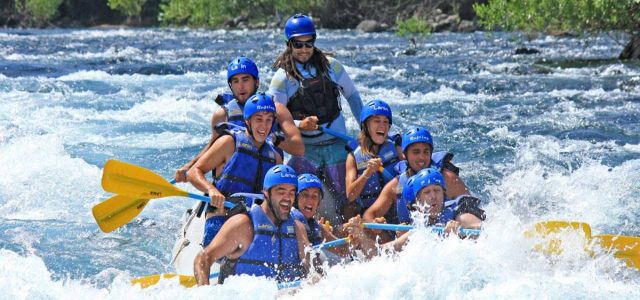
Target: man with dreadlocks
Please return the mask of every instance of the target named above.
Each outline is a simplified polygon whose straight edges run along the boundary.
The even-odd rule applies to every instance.
[[[294,156],[287,162],[299,173],[311,173],[323,178],[334,201],[320,211],[321,215],[336,224],[340,223],[341,209],[346,201],[344,182],[345,174],[345,142],[323,132],[320,127],[328,128],[341,133],[346,133],[345,119],[341,111],[340,92],[346,98],[354,116],[359,116],[363,105],[359,94],[353,82],[340,62],[328,56],[315,46],[316,34],[315,27],[310,17],[301,14],[297,14],[288,19],[285,25],[286,49],[276,60],[273,67],[278,69],[272,79],[269,90],[275,101],[286,105],[301,131],[305,147],[304,157]]]

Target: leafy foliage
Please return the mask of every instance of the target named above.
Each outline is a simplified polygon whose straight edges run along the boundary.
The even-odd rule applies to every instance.
[[[637,32],[640,26],[640,1],[636,0],[491,0],[485,5],[475,4],[474,8],[483,25],[490,29],[499,27],[505,30],[518,30],[539,31],[550,30],[583,32],[590,31],[619,30],[633,33]]]
[[[58,8],[63,0],[16,0],[15,5],[16,9],[20,14],[25,16],[32,21],[38,23],[43,23],[48,21],[52,19],[57,13]]]
[[[108,0],[107,3],[110,8],[121,12],[129,17],[139,17],[141,14],[143,6],[147,0]]]
[[[185,24],[193,26],[214,26],[219,25],[227,20],[242,16],[246,16],[250,21],[263,20],[274,15],[280,16],[283,18],[298,12],[303,12],[308,11],[320,2],[319,0],[306,1],[302,0],[259,0],[257,1],[245,0],[168,0],[160,6],[162,11],[161,19],[163,22],[171,24]]]
[[[413,35],[421,36],[425,36],[429,35],[432,30],[431,26],[429,25],[427,21],[419,18],[415,16],[404,20],[402,20],[397,22],[398,30],[397,28],[396,34],[402,37]]]

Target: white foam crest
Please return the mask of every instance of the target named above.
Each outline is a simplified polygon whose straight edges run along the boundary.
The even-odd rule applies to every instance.
[[[488,132],[487,131],[487,136],[491,137],[495,139],[504,140],[513,140],[521,136],[518,133],[509,131],[508,127],[506,126],[501,126],[495,128]]]
[[[98,145],[107,145],[122,148],[151,149],[180,149],[185,147],[205,145],[209,137],[204,135],[198,136],[192,134],[181,132],[163,132],[161,133],[134,133],[122,134],[115,136],[89,135],[71,137],[67,137],[66,145],[71,146],[83,143],[90,143]]]
[[[640,160],[629,160],[618,166],[612,167],[602,163],[596,158],[612,152],[625,151],[624,147],[617,146],[614,142],[592,143],[584,141],[560,141],[550,138],[535,136],[520,141],[516,151],[516,161],[503,167],[502,173],[507,175],[494,186],[488,186],[486,189],[499,204],[509,203],[517,207],[518,213],[531,218],[566,219],[575,219],[590,223],[594,226],[616,226],[612,220],[619,220],[622,224],[627,220],[635,220],[634,212],[640,208],[640,203],[634,200],[640,189],[637,184],[640,180]],[[572,157],[581,159],[581,163],[577,167],[570,161]]]
[[[640,72],[636,69],[630,68],[623,64],[610,64],[602,66],[594,67],[566,68],[555,68],[551,76],[564,77],[587,76],[607,77],[612,76],[636,76],[640,74]]]
[[[128,110],[111,110],[99,111],[87,108],[71,108],[59,106],[44,107],[31,113],[30,120],[39,128],[45,128],[52,131],[57,130],[73,129],[70,124],[87,122],[93,120],[114,121],[130,123],[190,123],[207,124],[212,113],[218,106],[212,101],[203,101],[191,100],[200,96],[194,93],[181,93],[177,91],[172,91],[156,97],[148,94],[144,96],[152,99],[136,104]]]
[[[90,209],[95,200],[105,197],[100,188],[100,169],[79,158],[72,158],[65,150],[60,138],[54,135],[28,136],[14,139],[8,144],[0,146],[0,165],[4,166],[3,174],[0,178],[0,214],[5,218],[34,220],[57,219],[64,218],[70,221],[79,221],[91,219]]]
[[[243,276],[238,278],[231,278],[222,286],[209,286],[187,289],[178,284],[176,280],[161,280],[158,284],[146,289],[141,289],[137,286],[132,286],[129,282],[132,278],[127,273],[114,269],[108,269],[91,278],[77,280],[71,279],[54,280],[51,273],[46,266],[41,258],[33,255],[21,256],[11,251],[0,249],[0,278],[0,290],[2,290],[2,298],[13,299],[69,299],[70,295],[77,299],[201,299],[205,298],[226,299],[273,299],[278,293],[275,282],[268,280]],[[106,288],[95,287],[95,282],[105,287],[103,280],[111,281]]]
[[[629,152],[638,153],[640,153],[640,144],[625,144],[623,147],[623,149]]]
[[[200,96],[192,92],[181,93],[174,91],[137,104],[125,111],[107,111],[100,113],[98,119],[114,120],[124,122],[130,122],[134,123],[143,122],[174,123],[193,122],[201,124],[208,122],[211,115],[219,106],[212,101],[193,101]]]
[[[483,233],[476,242],[450,238],[442,240],[428,230],[419,228],[412,235],[409,242],[399,255],[377,257],[366,263],[354,263],[329,269],[327,276],[314,286],[306,285],[292,298],[307,299],[320,299],[330,293],[332,299],[460,299],[473,298],[492,299],[497,298],[544,298],[561,294],[560,298],[578,298],[596,295],[609,297],[639,295],[637,273],[631,273],[635,281],[612,281],[618,271],[606,272],[620,267],[620,263],[608,257],[592,260],[578,247],[570,248],[560,257],[550,260],[531,250],[536,240],[524,238],[523,232],[529,224],[521,224],[518,218],[513,215],[508,207],[490,206],[488,212],[493,221],[487,222],[483,228]]]
[[[522,68],[522,63],[512,62],[504,62],[506,63],[501,63],[493,65],[486,63],[482,64],[484,68],[488,71],[492,73],[496,73],[503,74],[501,73],[511,74],[518,70]],[[485,74],[483,75],[493,75],[491,74],[483,73]]]

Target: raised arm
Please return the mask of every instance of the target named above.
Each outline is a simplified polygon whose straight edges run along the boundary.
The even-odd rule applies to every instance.
[[[203,192],[208,193],[212,200],[211,205],[215,207],[222,207],[221,203],[224,201],[224,197],[212,183],[205,178],[206,173],[221,165],[230,158],[235,149],[235,142],[232,136],[228,135],[225,135],[216,140],[212,146],[203,154],[188,172],[188,179],[191,184],[199,190]]]
[[[336,82],[340,88],[340,90],[347,101],[353,114],[357,119],[360,114],[363,105],[361,97],[352,80],[342,64],[338,60],[334,59],[330,59],[331,66],[331,70],[335,77]]]

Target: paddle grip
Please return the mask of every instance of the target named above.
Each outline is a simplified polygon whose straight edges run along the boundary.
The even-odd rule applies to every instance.
[[[187,193],[187,196],[191,198],[199,200],[205,202],[210,203],[210,198],[206,196],[191,193]],[[225,201],[224,204],[225,208],[232,208],[236,205],[234,203],[227,201]]]

